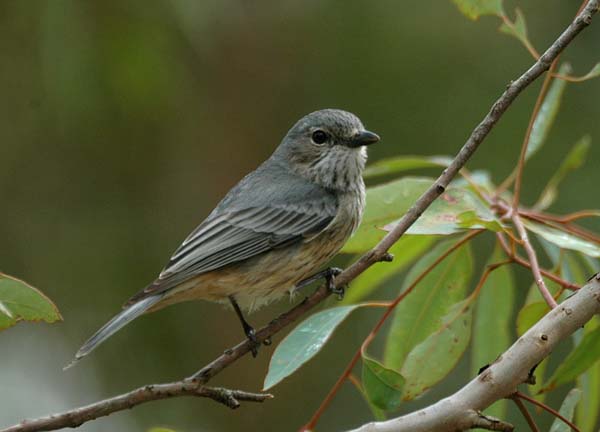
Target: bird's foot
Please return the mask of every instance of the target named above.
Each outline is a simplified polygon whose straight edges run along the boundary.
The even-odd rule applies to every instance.
[[[336,288],[334,283],[335,277],[342,273],[343,269],[335,267],[330,267],[311,276],[297,283],[291,293],[294,294],[303,288],[315,281],[324,278],[327,284],[327,287],[330,292],[337,295],[340,300],[343,298],[345,291],[345,286]]]
[[[337,295],[339,301],[344,299],[345,292],[347,285],[343,285],[338,287],[335,286],[335,279],[338,275],[342,273],[343,269],[333,267],[326,270],[325,278],[326,280],[328,290],[333,294]]]
[[[258,350],[261,344],[258,340],[256,336],[256,332],[254,328],[250,326],[245,326],[244,329],[246,336],[248,339],[250,346],[250,350],[252,354],[253,357],[256,358],[258,354]]]

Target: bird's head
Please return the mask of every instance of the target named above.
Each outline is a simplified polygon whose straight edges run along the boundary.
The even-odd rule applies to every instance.
[[[359,118],[353,114],[342,110],[332,109],[326,109],[310,113],[299,120],[289,131],[273,156],[277,158],[283,158],[295,172],[325,187],[340,190],[346,190],[362,184],[362,173],[367,158],[366,147],[380,140],[379,136],[372,132],[366,130]]]

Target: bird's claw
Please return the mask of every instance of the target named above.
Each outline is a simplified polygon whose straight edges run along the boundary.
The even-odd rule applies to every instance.
[[[334,267],[328,269],[325,276],[327,283],[327,287],[329,291],[333,294],[337,295],[339,301],[344,298],[346,287],[345,285],[338,287],[335,286],[335,277],[342,273],[343,271],[342,269]]]
[[[245,328],[245,332],[249,342],[250,346],[250,350],[254,358],[256,358],[258,354],[258,349],[261,345],[256,336],[256,332],[255,332],[254,328],[250,327],[246,329]]]

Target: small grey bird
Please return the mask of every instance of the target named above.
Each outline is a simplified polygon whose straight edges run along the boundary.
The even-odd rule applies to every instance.
[[[365,146],[378,142],[379,136],[366,130],[360,120],[348,111],[326,109],[307,114],[292,127],[271,157],[237,184],[198,227],[183,242],[155,281],[130,299],[121,311],[92,336],[79,350],[70,366],[89,353],[110,336],[143,313],[155,311],[169,305],[183,301],[200,299],[218,302],[230,302],[239,317],[247,337],[256,342],[253,329],[243,317],[242,308],[251,311],[323,276],[331,283],[338,269],[328,269],[306,278],[325,264],[339,251],[359,225],[365,204],[365,188],[362,175],[367,157]],[[256,344],[252,352],[256,356]]]

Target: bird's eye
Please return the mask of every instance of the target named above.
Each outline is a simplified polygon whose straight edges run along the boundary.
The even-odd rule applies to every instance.
[[[313,132],[312,137],[312,141],[317,144],[322,144],[326,142],[328,138],[328,134],[325,132],[321,130],[317,130]]]

